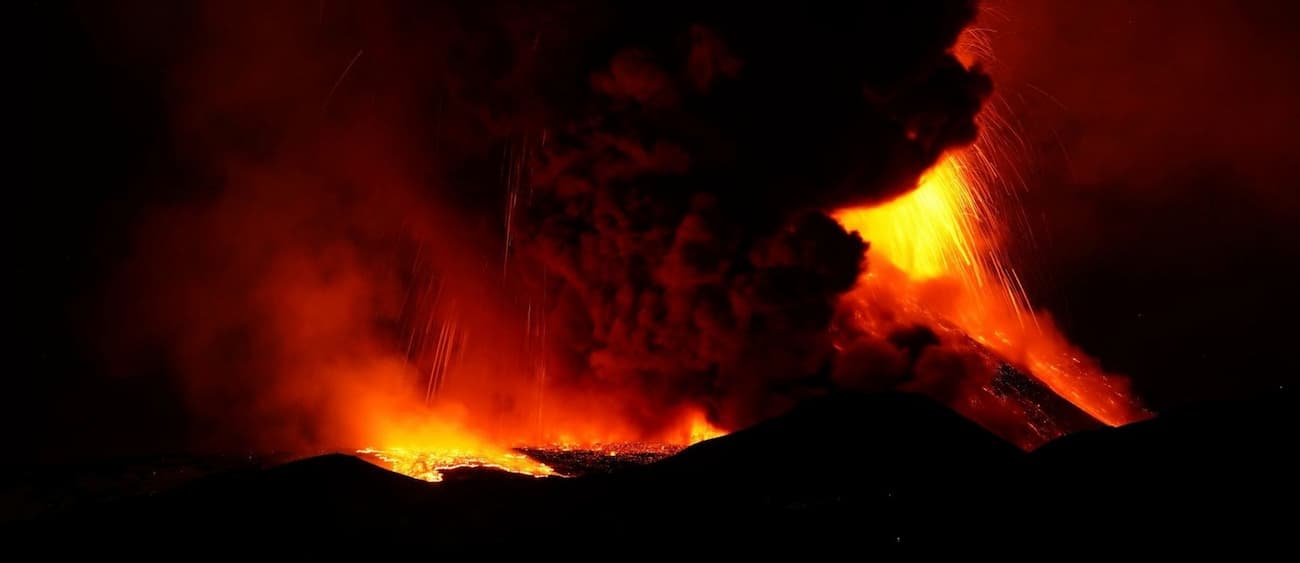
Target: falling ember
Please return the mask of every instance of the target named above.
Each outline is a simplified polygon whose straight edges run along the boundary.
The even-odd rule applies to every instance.
[[[1113,426],[1144,418],[1148,414],[1127,391],[1127,380],[1106,373],[1065,339],[1046,315],[1032,310],[1016,272],[1004,260],[999,238],[1006,219],[999,214],[1000,196],[1010,195],[1012,183],[999,174],[999,167],[1013,147],[1014,133],[999,116],[995,99],[980,114],[981,136],[973,146],[947,154],[919,180],[916,190],[878,206],[841,209],[834,216],[847,230],[858,231],[870,244],[871,266],[846,301],[851,307],[866,308],[886,296],[915,320],[948,324],[1010,361],[1017,363],[1050,389],[1096,419]],[[966,31],[958,49],[958,57],[967,65],[988,55],[987,44],[977,28]]]

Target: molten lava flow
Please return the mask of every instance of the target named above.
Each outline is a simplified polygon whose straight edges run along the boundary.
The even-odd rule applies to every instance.
[[[415,478],[431,482],[439,482],[443,480],[443,471],[460,468],[482,467],[497,469],[513,473],[542,477],[555,475],[555,471],[548,466],[532,459],[523,454],[510,452],[462,451],[458,450],[426,451],[397,448],[384,449],[366,448],[356,452],[366,456],[372,456],[387,464],[392,471]]]
[[[1008,147],[1009,130],[996,113],[996,105],[989,105],[980,117],[981,136],[973,146],[947,155],[921,178],[915,191],[878,206],[838,210],[835,217],[846,229],[858,231],[870,244],[868,272],[845,302],[864,310],[883,300],[891,301],[891,312],[925,324],[949,325],[1012,362],[1020,365],[1053,391],[1101,422],[1115,426],[1145,417],[1145,411],[1129,396],[1124,379],[1104,373],[1095,363],[1070,344],[1045,315],[1031,310],[1022,286],[1014,271],[1004,262],[999,243],[1000,230],[1005,225],[997,206],[997,188],[1009,185],[998,174],[998,165]],[[958,57],[968,64],[988,46],[968,31]]]
[[[710,423],[702,411],[691,410],[682,415],[680,424],[650,441],[575,439],[567,437],[553,439],[544,445],[530,443],[515,449],[498,446],[492,441],[485,440],[464,429],[442,425],[432,434],[422,427],[419,437],[426,441],[410,440],[414,435],[403,430],[386,432],[392,437],[381,447],[368,447],[355,451],[362,457],[379,462],[397,473],[431,482],[441,482],[445,471],[463,468],[487,468],[536,477],[562,476],[560,472],[524,453],[571,451],[601,452],[608,456],[633,455],[656,459],[674,453],[687,446],[728,433]],[[608,434],[621,439],[632,434]]]

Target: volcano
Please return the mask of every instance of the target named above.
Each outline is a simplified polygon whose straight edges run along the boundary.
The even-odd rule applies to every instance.
[[[7,391],[10,464],[0,496],[0,523],[15,541],[153,549],[173,558],[212,546],[333,554],[339,546],[485,555],[502,546],[564,557],[657,554],[885,553],[945,545],[1024,553],[1026,547],[1194,544],[1194,540],[1281,544],[1292,496],[1293,388],[1259,358],[1287,359],[1287,280],[1294,191],[1286,189],[1293,140],[1269,121],[1296,97],[1263,84],[1292,67],[1267,53],[1292,35],[1253,7],[1211,9],[1214,33],[1163,33],[1190,20],[1183,6],[1041,7],[1010,0],[930,0],[840,4],[465,0],[198,1],[192,4],[31,5],[33,71],[15,82],[34,89],[32,147],[34,213],[20,212],[24,288],[14,295],[33,310]],[[1220,371],[1179,411],[1183,374]],[[1246,31],[1264,59],[1213,43]],[[1182,58],[1250,67],[1203,76]]]

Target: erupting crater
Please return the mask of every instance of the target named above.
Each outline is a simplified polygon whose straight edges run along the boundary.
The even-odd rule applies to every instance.
[[[466,440],[462,446],[450,448],[428,447],[367,447],[355,451],[355,455],[400,474],[430,482],[442,482],[445,477],[444,472],[460,469],[482,468],[535,477],[569,477],[595,473],[607,473],[630,466],[644,465],[670,456],[693,444],[727,434],[727,432],[711,424],[702,413],[693,412],[684,417],[683,431],[656,441],[591,442],[587,441],[559,441],[538,445],[528,444],[505,449],[484,445],[474,446],[476,441]]]

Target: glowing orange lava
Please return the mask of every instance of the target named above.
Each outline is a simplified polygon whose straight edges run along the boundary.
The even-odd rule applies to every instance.
[[[692,413],[689,419],[689,432],[687,445],[689,445],[719,437],[729,433],[710,423],[703,412]]]
[[[453,429],[439,425],[436,429],[424,424],[419,435],[403,431],[389,432],[390,439],[381,447],[369,447],[355,451],[362,457],[382,464],[394,472],[430,482],[441,482],[445,471],[462,468],[487,468],[536,477],[561,476],[554,469],[514,449],[498,446],[463,429]],[[686,446],[723,435],[727,432],[711,424],[703,412],[692,410],[684,415],[677,427],[648,443],[636,442],[560,439],[543,446],[531,443],[526,446],[537,449],[606,451],[608,456],[616,456],[626,452],[639,453],[650,450],[672,453]]]
[[[553,469],[522,454],[508,451],[494,451],[490,448],[470,450],[413,450],[402,448],[390,448],[386,449],[366,448],[356,452],[365,456],[371,456],[385,463],[394,472],[431,482],[439,482],[443,480],[443,471],[460,468],[480,467],[497,469],[514,473],[539,477],[551,476],[556,474]]]
[[[1126,379],[1104,373],[1094,362],[1066,340],[1046,314],[1032,311],[1019,279],[1003,258],[1000,236],[1007,223],[999,214],[999,198],[1013,191],[998,171],[1015,135],[997,115],[996,99],[980,114],[981,136],[974,145],[948,154],[922,177],[914,191],[878,206],[838,210],[835,218],[850,231],[857,231],[870,243],[868,272],[845,301],[851,306],[870,309],[872,301],[891,300],[894,309],[920,319],[949,324],[1021,367],[1065,399],[1105,424],[1118,425],[1146,417],[1146,413],[1128,392]],[[967,33],[958,55],[968,65],[988,48],[976,31]]]

